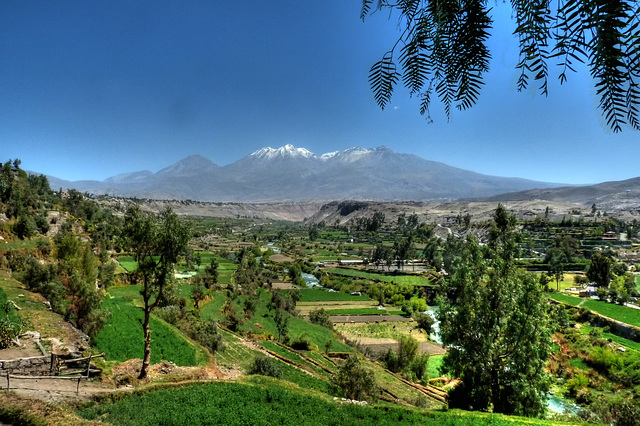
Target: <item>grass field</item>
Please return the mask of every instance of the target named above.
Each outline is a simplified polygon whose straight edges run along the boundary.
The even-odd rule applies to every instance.
[[[428,371],[429,369],[429,378],[436,378],[441,377],[440,368],[443,363],[444,355],[431,355],[429,358]]]
[[[557,301],[572,305],[573,306],[578,306],[581,302],[582,304],[583,299],[578,297],[570,296],[564,294],[556,293],[549,293],[549,298]]]
[[[36,238],[24,240],[17,240],[9,242],[5,241],[0,241],[0,251],[8,251],[24,249],[34,249],[37,247],[37,243],[41,240],[48,240],[48,238],[44,238],[40,237],[41,238]]]
[[[595,300],[587,300],[582,306],[602,315],[625,323],[640,327],[640,310],[623,306]]]
[[[378,273],[374,273],[352,269],[340,268],[327,268],[323,271],[338,275],[361,278],[388,283],[401,284],[407,284],[417,286],[425,286],[432,285],[431,281],[422,276],[416,275],[387,275]]]
[[[493,414],[456,411],[431,411],[386,405],[369,407],[352,404],[339,404],[303,390],[285,388],[276,380],[255,375],[243,383],[227,382],[217,382],[176,387],[136,393],[116,399],[114,403],[105,402],[85,407],[76,413],[88,420],[100,420],[119,425],[195,425],[214,424],[237,425],[363,425],[443,425],[474,426],[478,425],[509,426],[522,422],[532,425],[553,424],[542,420],[519,418]]]
[[[559,290],[564,290],[570,288],[577,287],[574,280],[576,275],[585,275],[583,274],[565,273],[562,280],[560,280],[559,284]],[[556,283],[555,279],[551,279],[548,285],[550,289],[557,289],[558,287]]]
[[[143,315],[142,309],[133,305],[139,300],[139,286],[128,286],[109,289],[112,299],[105,299],[102,306],[113,314],[95,339],[95,346],[98,351],[105,352],[107,360],[124,361],[133,358],[143,358],[143,336],[141,322]],[[156,363],[162,360],[170,361],[181,366],[203,365],[207,362],[208,356],[205,350],[189,341],[177,330],[156,317],[151,316],[150,326],[152,334],[151,355],[151,362]]]
[[[123,256],[123,257],[116,258],[120,265],[127,273],[131,273],[137,270],[138,265],[136,261],[131,257],[127,256]]]
[[[313,301],[365,301],[372,300],[366,295],[357,296],[339,292],[330,292],[325,290],[317,289],[299,289],[300,295],[300,301],[304,302]]]

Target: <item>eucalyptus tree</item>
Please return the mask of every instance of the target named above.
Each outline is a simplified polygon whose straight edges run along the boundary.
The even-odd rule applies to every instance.
[[[512,15],[516,25],[514,33],[519,42],[519,58],[516,68],[519,73],[517,88],[521,92],[533,81],[542,95],[548,95],[548,81],[552,77],[551,62],[556,64],[560,83],[567,81],[569,73],[577,70],[577,63],[587,63],[607,125],[616,133],[626,124],[640,131],[640,2],[636,0],[561,0],[554,2],[547,0],[511,0]],[[377,11],[398,16],[399,37],[393,45],[371,69],[369,79],[377,103],[383,109],[389,102],[400,78],[410,94],[420,98],[420,112],[430,120],[430,103],[436,95],[442,103],[447,117],[451,116],[452,109],[465,110],[475,105],[480,95],[491,56],[488,46],[493,24],[491,13],[492,2],[485,0],[445,0],[437,2],[426,0],[362,0],[361,20]],[[397,68],[396,61],[401,65],[401,71]]]
[[[177,215],[169,208],[163,211],[158,215],[142,211],[140,207],[136,205],[126,210],[124,224],[121,235],[124,247],[131,252],[138,266],[135,276],[140,281],[144,315],[142,326],[144,338],[144,356],[139,378],[145,378],[150,364],[151,347],[150,314],[163,300],[174,279],[174,269],[180,257],[186,253],[191,234],[191,230],[189,224],[179,219]]]

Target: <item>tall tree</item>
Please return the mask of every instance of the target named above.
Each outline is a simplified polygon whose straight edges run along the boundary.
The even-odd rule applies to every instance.
[[[544,368],[550,352],[550,331],[546,298],[535,276],[516,268],[515,219],[500,205],[494,215],[494,221],[486,253],[471,236],[463,243],[451,264],[452,277],[443,285],[448,297],[439,299],[440,336],[448,350],[443,367],[450,374],[461,379],[461,383],[450,395],[450,405],[471,409],[532,416],[542,414],[545,409],[544,399],[548,388],[548,381]]]
[[[537,85],[541,94],[547,96],[550,62],[558,64],[558,78],[562,84],[567,80],[569,72],[576,72],[576,62],[587,62],[607,125],[615,132],[621,131],[624,124],[640,131],[640,47],[638,43],[640,36],[640,3],[636,0],[559,0],[556,4],[546,0],[512,0],[513,16],[516,23],[514,34],[519,40],[519,60],[516,66],[519,76],[516,88],[520,91],[526,89],[532,79]],[[401,34],[391,49],[371,67],[369,79],[377,103],[382,109],[388,104],[400,77],[411,95],[420,98],[420,112],[430,120],[430,103],[433,96],[437,96],[443,104],[446,114],[449,118],[453,108],[465,110],[475,105],[480,95],[491,56],[488,45],[492,27],[491,3],[484,0],[459,1],[455,0],[432,1],[424,0],[400,1],[378,0],[362,0],[361,19],[378,10],[399,15],[397,26]],[[397,69],[396,60],[401,64],[402,72]]]
[[[136,275],[142,287],[140,293],[142,295],[144,316],[142,326],[144,338],[144,356],[139,378],[145,378],[150,364],[151,347],[150,314],[161,302],[173,279],[175,266],[181,256],[186,252],[191,233],[188,223],[182,221],[170,208],[161,212],[158,216],[142,211],[138,205],[130,208],[126,211],[122,235],[124,246],[131,251],[138,265]]]
[[[595,252],[591,257],[591,261],[586,274],[588,279],[595,283],[599,287],[608,287],[612,277],[611,266],[611,259],[599,252]]]

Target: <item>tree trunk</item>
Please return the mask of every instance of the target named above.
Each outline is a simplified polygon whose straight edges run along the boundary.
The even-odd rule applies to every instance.
[[[146,301],[145,300],[144,318],[142,326],[143,330],[144,338],[144,354],[142,366],[138,379],[144,379],[147,375],[150,363],[151,347],[150,349],[151,339],[150,328],[149,324],[150,316],[150,310]]]

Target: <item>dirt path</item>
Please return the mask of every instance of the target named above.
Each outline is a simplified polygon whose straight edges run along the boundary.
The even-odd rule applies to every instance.
[[[330,320],[334,323],[366,323],[389,322],[407,322],[414,321],[410,318],[405,317],[398,315],[333,315],[335,316],[330,316]]]
[[[99,382],[82,380],[78,386],[78,380],[58,379],[47,379],[39,378],[22,379],[10,378],[10,390],[22,396],[39,399],[48,402],[71,401],[86,401],[95,395],[102,393],[116,391],[117,389],[113,387]],[[6,389],[6,381],[0,380],[4,389]]]

